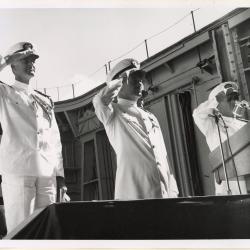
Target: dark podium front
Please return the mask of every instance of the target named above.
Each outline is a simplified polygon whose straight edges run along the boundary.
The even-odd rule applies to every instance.
[[[224,153],[225,159],[225,164],[229,179],[236,177],[236,172],[238,176],[243,176],[250,175],[250,124],[249,122],[233,135],[229,139],[229,143],[227,139],[222,145],[222,148]],[[221,180],[225,180],[225,176],[222,164],[222,160],[220,148],[221,147],[217,147],[214,151],[211,152],[209,158],[212,165],[213,171],[216,172]],[[232,154],[230,151],[229,144],[231,146]],[[234,165],[233,162],[234,161],[236,168],[236,171]]]
[[[237,195],[233,196],[215,196],[186,198],[164,199],[141,200],[133,201],[103,201],[81,202],[59,203],[51,205],[43,210],[27,224],[18,230],[7,235],[6,239],[76,239],[80,240],[87,239],[135,239],[162,239],[166,240],[173,239],[250,239],[250,195]]]

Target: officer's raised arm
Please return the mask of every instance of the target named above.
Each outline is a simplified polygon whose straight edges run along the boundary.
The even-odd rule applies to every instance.
[[[100,121],[102,121],[104,125],[107,125],[110,120],[111,120],[113,113],[113,108],[111,104],[112,100],[117,96],[120,88],[121,88],[122,84],[123,83],[119,80],[114,80],[107,84],[107,86],[102,89],[93,99],[93,105],[95,109],[95,112]]]

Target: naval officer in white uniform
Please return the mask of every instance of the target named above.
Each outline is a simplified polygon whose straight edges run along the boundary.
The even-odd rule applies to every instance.
[[[19,42],[10,48],[6,57],[0,61],[0,70],[10,64],[16,81],[11,85],[0,82],[0,120],[3,131],[0,147],[0,173],[2,176],[2,189],[7,227],[8,233],[13,229],[36,209],[48,206],[56,201],[56,189],[57,185],[65,190],[64,175],[60,136],[53,109],[53,103],[49,97],[41,93],[34,90],[30,85],[30,80],[35,74],[35,61],[39,56],[34,49],[30,42]]]
[[[108,76],[108,81],[112,81],[94,97],[93,102],[96,114],[99,119],[104,125],[109,140],[117,155],[117,168],[115,184],[115,199],[120,199],[124,200],[129,199],[162,198],[178,197],[178,190],[175,179],[171,172],[167,157],[167,153],[160,126],[157,119],[153,114],[142,109],[137,106],[137,101],[141,96],[144,89],[145,73],[139,69],[138,63],[132,59],[125,59],[118,63],[113,69]],[[118,103],[112,102],[113,98],[118,94]],[[113,80],[119,78],[120,76],[120,80]]]
[[[230,137],[245,125],[246,125],[246,121],[239,120],[234,118],[233,111],[236,102],[239,98],[239,94],[238,85],[234,82],[223,82],[216,86],[210,93],[207,100],[199,105],[193,112],[193,117],[196,124],[205,137],[208,146],[211,152],[218,147],[219,147],[220,143],[217,125],[213,116],[213,114],[220,113],[222,119],[220,119],[218,124],[219,126],[221,137],[222,142],[227,141],[227,132]],[[227,188],[226,181],[216,180],[215,178],[215,195],[227,195]],[[229,184],[232,194],[240,194],[237,178],[233,178],[229,180]],[[247,189],[245,180],[243,176],[238,177],[242,195],[247,193]],[[223,119],[227,127],[226,128],[222,120]]]

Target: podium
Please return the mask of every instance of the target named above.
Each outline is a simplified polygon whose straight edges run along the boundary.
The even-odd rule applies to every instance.
[[[250,239],[250,195],[234,195],[230,196],[214,196],[160,199],[131,200],[123,201],[113,200],[107,201],[93,201],[61,203],[52,204],[44,209],[37,211],[6,236],[4,239],[23,240],[132,240],[180,240],[184,239],[188,240],[195,239]]]
[[[244,176],[250,174],[250,123],[245,124],[241,129],[231,136],[229,138],[230,145],[232,150],[232,154],[230,151],[228,140],[223,142],[222,147],[224,154],[226,170],[227,170],[228,178],[229,179],[236,177],[236,173],[235,168],[233,162],[234,160],[237,171],[238,176]],[[209,159],[212,166],[212,171],[216,173],[216,178],[223,180],[225,180],[225,176],[223,168],[220,148],[219,146],[209,154]]]

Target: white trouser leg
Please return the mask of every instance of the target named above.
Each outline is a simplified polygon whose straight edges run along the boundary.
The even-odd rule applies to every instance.
[[[34,212],[35,209],[45,207],[55,202],[56,200],[56,177],[33,177],[27,176],[23,177],[21,176],[7,175],[3,175],[2,178],[2,190],[4,203],[6,223],[7,225],[7,231],[9,232],[15,228],[21,222]]]
[[[36,198],[35,209],[45,207],[51,204],[56,202],[56,177],[54,176],[52,177],[38,177],[36,180]]]
[[[10,175],[3,175],[2,178],[2,190],[4,203],[6,223],[7,225],[7,231],[9,232],[12,230],[27,217],[34,212],[35,198],[35,177],[26,177]]]

